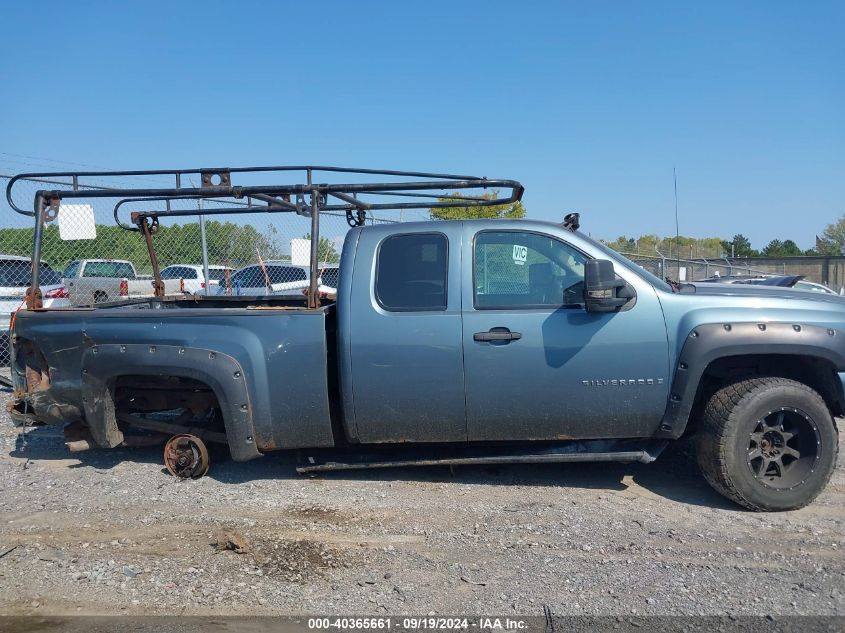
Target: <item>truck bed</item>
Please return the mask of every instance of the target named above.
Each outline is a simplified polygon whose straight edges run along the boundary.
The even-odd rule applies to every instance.
[[[97,445],[113,447],[125,440],[120,417],[178,409],[197,415],[209,425],[220,424],[228,437],[232,456],[237,460],[253,459],[268,450],[335,445],[329,401],[335,382],[329,375],[334,364],[328,356],[334,340],[334,305],[306,310],[301,302],[270,297],[204,297],[200,299],[143,299],[89,309],[22,311],[15,324],[18,353],[12,368],[12,380],[37,418],[50,423],[68,423],[84,418]],[[131,367],[131,375],[124,375],[125,367]]]

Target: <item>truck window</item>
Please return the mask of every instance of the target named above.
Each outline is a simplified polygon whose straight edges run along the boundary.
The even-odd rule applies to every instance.
[[[0,287],[25,287],[31,284],[31,262],[27,260],[0,260]],[[42,262],[40,269],[40,285],[53,285],[60,284],[61,280],[56,273],[46,263]]]
[[[265,287],[266,283],[263,272],[259,266],[251,266],[241,270],[231,277],[231,282],[234,288],[244,288]]]
[[[523,308],[579,306],[583,304],[584,263],[587,257],[573,248],[550,236],[524,231],[484,231],[477,234],[474,246],[474,304],[476,309],[518,309]]]
[[[40,285],[57,285],[63,283],[57,272],[42,262],[40,272]]]
[[[375,284],[375,295],[380,306],[389,311],[426,311],[446,309],[447,299],[448,245],[446,236],[440,233],[414,233],[389,236],[381,244],[378,251]]]
[[[339,281],[339,268],[327,268],[322,271],[320,279],[322,285],[333,288],[337,288]]]
[[[69,264],[66,268],[63,273],[63,277],[68,278],[75,278],[77,274],[80,265],[80,261],[74,261]]]
[[[82,277],[113,278],[120,278],[135,279],[135,271],[131,264],[127,262],[103,261],[86,262]]]
[[[267,267],[267,271],[271,284],[285,283],[299,281],[303,281],[307,279],[306,271],[301,268],[289,266],[280,266],[272,265]]]
[[[181,267],[173,266],[168,267],[161,271],[160,275],[162,280],[168,280],[179,279],[183,278],[182,274],[185,269]]]

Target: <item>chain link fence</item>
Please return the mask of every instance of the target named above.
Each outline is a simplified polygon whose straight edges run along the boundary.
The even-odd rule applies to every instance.
[[[696,281],[718,277],[771,275],[772,271],[767,271],[748,265],[737,264],[729,260],[709,259],[681,259],[656,256],[645,256],[634,253],[622,252],[624,256],[661,279],[667,278],[676,281]]]
[[[161,217],[153,239],[166,294],[263,295],[302,297],[310,284],[311,218],[297,213],[246,213],[234,215],[214,215],[215,210],[249,204],[241,200],[215,199],[136,202],[114,215],[114,199],[93,197],[69,199],[43,229],[40,284],[44,307],[56,308],[84,306],[154,295],[153,271],[144,237],[130,222],[129,211],[163,211],[166,207],[197,212],[187,217]],[[34,219],[11,210],[3,197],[0,206],[0,367],[9,364],[9,328],[12,315],[24,305],[26,289],[30,286]],[[683,259],[622,253],[660,278],[687,281],[742,275],[755,276],[782,272],[713,259]],[[349,227],[345,213],[325,211],[320,214],[319,285],[321,292],[331,292],[337,287],[339,257]],[[543,273],[548,266],[539,260],[526,261],[522,277],[502,274],[495,263],[516,260],[512,246],[491,246],[480,293],[524,294],[531,285],[531,273]],[[37,190],[71,190],[72,180],[33,178],[16,182],[13,203],[23,209],[31,208]],[[145,188],[172,186],[172,182],[153,176],[127,176],[121,181],[109,180],[110,187]],[[429,219],[426,210],[413,209],[378,217],[367,214],[366,224]],[[82,189],[108,189],[89,179]],[[4,191],[12,176],[0,174],[0,188]]]
[[[180,200],[139,203],[118,213],[118,220],[133,230],[117,225],[113,212],[115,200],[106,198],[80,198],[63,202],[56,217],[45,223],[42,240],[40,284],[44,307],[57,308],[84,306],[154,295],[153,271],[143,234],[131,225],[129,211],[162,211],[168,203],[170,208],[195,209],[198,215],[185,217],[162,217],[153,238],[166,295],[191,294],[277,295],[303,298],[310,281],[311,218],[295,213],[247,213],[239,215],[214,215],[201,213],[248,203],[229,199]],[[7,205],[4,194],[0,210],[0,367],[9,363],[9,325],[13,314],[23,306],[30,279],[35,218],[17,213]],[[322,292],[332,292],[337,285],[339,257],[349,227],[345,213],[323,212],[320,217],[319,261],[320,269],[319,287]],[[23,209],[32,208],[36,190],[71,190],[72,181],[61,179],[23,179],[13,186],[14,203]],[[367,215],[366,224],[428,219],[428,213],[415,210],[380,218]],[[173,186],[153,178],[127,177],[124,182],[110,186],[140,187]],[[0,174],[0,186],[4,192],[11,176]],[[88,183],[88,189],[101,188]]]

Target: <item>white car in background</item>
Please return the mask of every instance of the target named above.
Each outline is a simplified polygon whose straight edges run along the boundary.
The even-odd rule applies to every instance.
[[[227,270],[232,275],[235,271],[231,268],[220,265],[208,265],[210,280],[205,280],[204,269],[203,265],[185,264],[173,264],[161,270],[161,280],[182,280],[182,291],[189,294],[202,293],[207,287],[210,294],[216,294],[216,287],[224,282]]]
[[[737,275],[735,276],[713,277],[702,280],[695,283],[710,282],[729,284],[742,284],[775,286],[797,290],[837,295],[842,294],[842,291],[838,292],[822,284],[808,281],[804,279],[803,275],[759,275],[755,276],[745,275]]]
[[[84,259],[74,261],[67,265],[62,275],[62,281],[68,290],[70,299],[74,306],[95,304],[141,297],[150,297],[154,295],[154,284],[151,275],[138,275],[132,262],[127,260],[107,259]],[[173,295],[181,293],[181,280],[171,279],[164,282],[165,295]]]
[[[25,299],[25,293],[31,282],[31,260],[27,257],[0,254],[0,365],[8,365],[10,358],[9,331],[12,314],[23,306]],[[71,306],[68,291],[64,286],[60,277],[46,262],[40,262],[40,280],[43,304],[44,308]]]
[[[221,284],[217,289],[217,295],[259,296],[264,295],[284,296],[302,298],[303,291],[310,287],[310,268],[306,266],[298,266],[282,261],[268,261],[264,265],[254,264],[242,268],[231,276],[228,289]],[[338,263],[321,265],[321,273],[319,281],[319,293],[336,293],[338,274]]]
[[[840,294],[824,285],[812,282],[802,280],[795,283],[793,287],[794,289],[829,294]]]

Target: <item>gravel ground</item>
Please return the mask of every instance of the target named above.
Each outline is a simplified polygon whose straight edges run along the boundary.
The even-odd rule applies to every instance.
[[[712,491],[696,472],[689,453],[676,449],[651,465],[601,464],[404,469],[337,474],[308,478],[295,474],[293,456],[278,453],[244,465],[221,459],[201,481],[178,481],[164,472],[159,448],[66,453],[59,428],[34,428],[24,442],[3,414],[0,427],[0,614],[420,614],[479,613],[542,615],[545,605],[556,615],[741,614],[845,614],[845,468],[840,465],[826,491],[808,508],[790,513],[758,514],[741,510]]]

